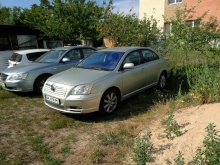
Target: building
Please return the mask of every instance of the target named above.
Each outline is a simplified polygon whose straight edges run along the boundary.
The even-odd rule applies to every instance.
[[[195,20],[200,17],[205,13],[206,13],[205,17],[204,17],[203,21],[206,22],[211,18],[209,17],[216,17],[218,22],[220,22],[220,0],[156,0],[152,2],[153,1],[147,0],[140,0],[139,14],[139,18],[142,19],[145,13],[148,17],[152,15],[159,21],[158,27],[163,27],[165,33],[170,30],[171,26],[170,21],[174,16],[175,18],[175,11],[182,8],[186,7],[186,9],[190,9],[194,8],[194,12],[192,16],[189,20],[185,20],[189,22],[194,26],[195,24]]]
[[[30,28],[23,26],[16,26],[4,25],[0,25],[0,51],[11,50],[17,50],[24,49],[37,48],[39,47],[38,43],[37,38],[40,34],[43,34],[39,31],[30,29]]]
[[[165,6],[164,8],[165,4],[165,0],[152,0],[154,1],[146,0],[139,0],[139,19],[141,19],[145,17],[150,18],[152,15],[158,22],[158,27],[163,28],[164,24],[164,20]]]

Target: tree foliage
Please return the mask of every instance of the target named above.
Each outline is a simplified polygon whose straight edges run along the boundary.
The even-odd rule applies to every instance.
[[[182,9],[178,9],[175,14],[175,17],[172,18],[171,22],[170,22],[172,26],[171,31],[167,36],[167,40],[166,41],[169,46],[169,47],[173,47],[177,49],[182,49],[186,54],[186,58],[188,58],[189,54],[190,51],[195,50],[199,51],[203,53],[207,50],[208,47],[210,47],[210,43],[215,39],[218,39],[220,36],[217,28],[218,26],[217,20],[212,18],[207,22],[204,22],[203,20],[207,13],[205,12],[198,18],[194,21],[194,26],[192,26],[192,22],[186,20],[191,20],[192,16],[195,12],[194,13],[194,8],[188,9],[187,10],[186,7]]]
[[[36,29],[40,30],[45,33],[48,37],[53,38],[59,38],[64,40],[85,39],[89,39],[93,38],[97,36],[96,25],[102,14],[102,7],[98,6],[95,1],[75,0],[68,0],[64,1],[60,0],[53,0],[52,4],[47,0],[41,0],[40,5],[33,5],[30,10],[26,10],[24,23]]]
[[[118,11],[116,14],[112,12],[113,7],[112,4],[112,0],[105,9],[104,15],[102,20],[101,20],[98,28],[102,37],[106,37],[112,41],[113,41],[114,45],[117,46],[144,46],[154,42],[157,41],[158,37],[160,34],[160,29],[157,28],[157,21],[152,17],[147,19],[145,16],[142,20],[139,20],[135,14],[130,9],[130,13],[126,14]]]
[[[0,25],[17,25],[21,24],[21,22],[23,18],[23,9],[19,7],[16,7],[16,6],[12,8],[6,7],[1,7],[1,4],[0,6]]]

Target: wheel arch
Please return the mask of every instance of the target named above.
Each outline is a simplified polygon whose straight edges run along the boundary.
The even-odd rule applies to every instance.
[[[121,99],[121,92],[119,88],[115,86],[113,86],[108,88],[103,92],[102,97],[106,92],[107,91],[111,89],[112,89],[116,90],[118,95],[119,101],[120,103]]]
[[[49,77],[53,75],[53,74],[48,73],[44,73],[39,75],[35,78],[33,85],[33,91],[37,90],[35,88],[35,87],[38,80],[39,79],[44,76],[49,76]]]

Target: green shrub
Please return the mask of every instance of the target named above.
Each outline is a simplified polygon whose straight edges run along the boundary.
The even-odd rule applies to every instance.
[[[175,121],[173,117],[174,117],[173,113],[171,112],[169,112],[167,118],[165,120],[165,128],[164,133],[165,133],[167,138],[169,139],[173,139],[175,136],[173,135],[180,136],[182,134],[180,130],[180,127],[176,121]]]
[[[197,165],[219,165],[220,163],[220,135],[217,134],[220,132],[215,129],[216,126],[212,123],[211,123],[206,127],[207,135],[203,141],[204,149],[203,149],[199,147],[196,152],[196,156],[194,157],[193,162]]]
[[[190,96],[194,98],[195,99],[200,99],[198,100],[202,103],[205,103],[213,101],[217,101],[219,96],[220,90],[219,85],[220,87],[220,76],[219,71],[220,69],[218,64],[216,65],[210,66],[206,63],[207,64],[191,67],[189,67],[186,69],[187,77],[188,84],[190,88]]]
[[[152,136],[151,132],[147,132],[147,134],[141,138],[139,137],[137,138],[135,142],[135,146],[132,149],[134,153],[132,157],[133,161],[138,165],[145,165],[147,161],[148,162],[152,162],[153,160],[153,159],[150,154],[151,154],[151,153],[153,147],[153,143],[151,141],[151,136]]]

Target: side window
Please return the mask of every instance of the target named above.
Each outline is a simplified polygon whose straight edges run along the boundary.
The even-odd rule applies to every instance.
[[[136,66],[141,64],[141,55],[139,51],[134,51],[130,53],[130,55],[129,53],[125,59],[123,64],[128,63],[133,63],[135,67]]]
[[[94,49],[84,48],[83,50],[82,48],[83,55],[84,53],[84,58],[89,56],[90,55],[94,52],[96,51]]]
[[[144,59],[145,62],[153,61],[159,59],[158,55],[154,52],[150,50],[142,50],[142,52]]]
[[[47,52],[36,52],[34,53],[28,53],[27,56],[28,60],[33,61],[34,61],[38,58],[45,53]]]
[[[22,55],[15,53],[13,53],[13,54],[10,58],[11,62],[12,61],[20,62],[22,58]]]
[[[74,49],[70,51],[64,56],[70,59],[70,61],[75,60],[81,59],[80,58],[80,50],[78,49]]]

